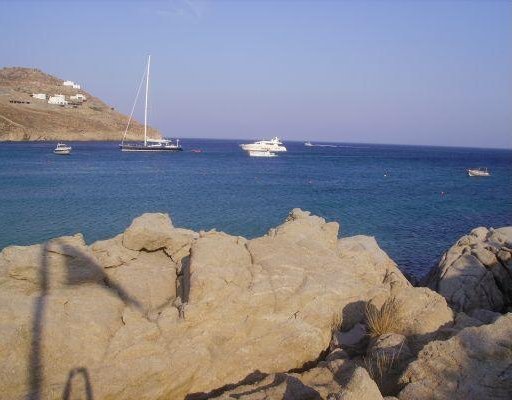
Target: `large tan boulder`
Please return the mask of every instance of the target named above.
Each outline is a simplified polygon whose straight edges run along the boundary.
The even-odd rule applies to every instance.
[[[462,237],[443,255],[438,266],[434,267],[422,284],[436,291],[446,298],[450,306],[457,311],[468,312],[475,309],[485,309],[493,311],[503,311],[512,305],[512,227],[507,227],[496,229],[489,229],[482,227],[475,229],[468,235]]]
[[[209,393],[226,385],[242,381],[256,370],[271,374],[298,369],[319,357],[328,348],[333,329],[348,330],[363,319],[364,304],[376,298],[390,295],[392,290],[411,287],[394,264],[378,247],[375,241],[362,236],[350,240],[337,238],[338,225],[295,209],[286,222],[262,237],[250,240],[213,231],[200,234],[172,227],[169,216],[162,214],[147,214],[136,219],[123,235],[87,246],[81,236],[61,238],[42,245],[6,248],[0,254],[0,327],[1,343],[0,385],[8,399],[23,399],[29,393],[47,399],[60,399],[64,394],[93,388],[95,399],[181,399],[190,394]],[[318,382],[330,375],[317,371]],[[339,366],[346,361],[337,358],[330,363]],[[313,387],[301,376],[303,386]]]
[[[157,213],[152,214],[146,213],[139,217],[135,218],[129,228],[124,232],[122,241],[124,247],[135,251],[144,250],[151,251],[163,248],[167,246],[172,237],[173,232],[171,219],[167,214]]]
[[[437,293],[427,288],[413,287],[399,287],[392,290],[392,294],[401,305],[400,320],[401,318],[401,328],[399,333],[405,335],[414,353],[418,351],[427,343],[434,339],[441,329],[452,326],[454,314],[443,297]]]
[[[341,391],[340,393],[332,397],[333,400],[382,400],[383,398],[376,383],[371,378],[366,370],[361,367],[357,367],[352,376],[346,385]]]
[[[409,365],[402,377],[402,383],[406,385],[399,395],[400,400],[420,400],[424,399],[449,400],[512,399],[512,314],[510,313],[501,317],[492,324],[464,329],[451,339],[444,341],[435,341],[427,344],[419,354],[418,359]]]

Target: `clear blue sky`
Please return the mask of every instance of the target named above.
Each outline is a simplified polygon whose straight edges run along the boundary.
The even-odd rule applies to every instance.
[[[0,3],[0,66],[34,66],[62,78],[78,81],[88,90],[128,114],[148,54],[152,54],[151,123],[169,137],[255,138],[276,135],[292,140],[479,146],[512,148],[512,1],[475,1],[269,1],[203,1],[182,0],[164,1],[4,1]]]

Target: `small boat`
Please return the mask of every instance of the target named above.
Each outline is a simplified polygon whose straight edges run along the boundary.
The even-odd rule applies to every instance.
[[[151,139],[147,137],[148,103],[149,81],[151,56],[148,56],[147,67],[143,77],[146,77],[145,99],[144,122],[144,141],[141,143],[126,143],[125,140],[128,129],[133,116],[133,114],[137,100],[143,81],[142,79],[135,100],[124,134],[121,144],[119,146],[123,152],[160,152],[164,151],[171,152],[175,152],[183,150],[179,143],[178,138],[174,144],[171,139],[161,138],[163,139]]]
[[[63,143],[58,143],[56,147],[53,152],[56,154],[61,155],[68,155],[71,153],[72,147],[67,145]]]
[[[473,168],[467,170],[469,176],[474,177],[485,177],[490,176],[490,173],[487,168]]]
[[[263,140],[248,144],[241,144],[240,146],[243,150],[248,151],[258,151],[281,152],[286,152],[287,150],[286,148],[278,137],[274,137],[273,139],[269,140]]]
[[[249,150],[248,152],[249,156],[254,157],[275,157],[278,155],[274,153],[267,150],[263,151],[259,150]]]
[[[303,144],[308,147],[313,147],[313,144],[309,141],[308,141]]]
[[[194,149],[190,150],[192,153],[200,153],[204,152],[200,149]]]

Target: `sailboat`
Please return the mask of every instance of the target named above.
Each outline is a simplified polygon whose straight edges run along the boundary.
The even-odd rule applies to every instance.
[[[147,137],[147,115],[148,103],[149,81],[151,56],[149,54],[147,64],[147,68],[144,75],[146,79],[145,94],[144,128],[144,141],[141,143],[125,143],[126,136],[133,114],[137,100],[142,84],[143,80],[141,80],[131,114],[128,121],[127,127],[126,127],[120,147],[122,151],[131,152],[144,152],[167,151],[175,152],[183,150],[179,143],[179,139],[177,139],[175,144],[171,139],[152,139]]]

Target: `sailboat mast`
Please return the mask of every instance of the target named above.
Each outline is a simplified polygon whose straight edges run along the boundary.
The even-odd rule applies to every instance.
[[[151,56],[149,54],[148,56],[147,70],[146,79],[146,83],[145,100],[145,104],[144,125],[144,146],[147,146],[147,116],[148,96],[149,84],[150,64],[150,60]]]

